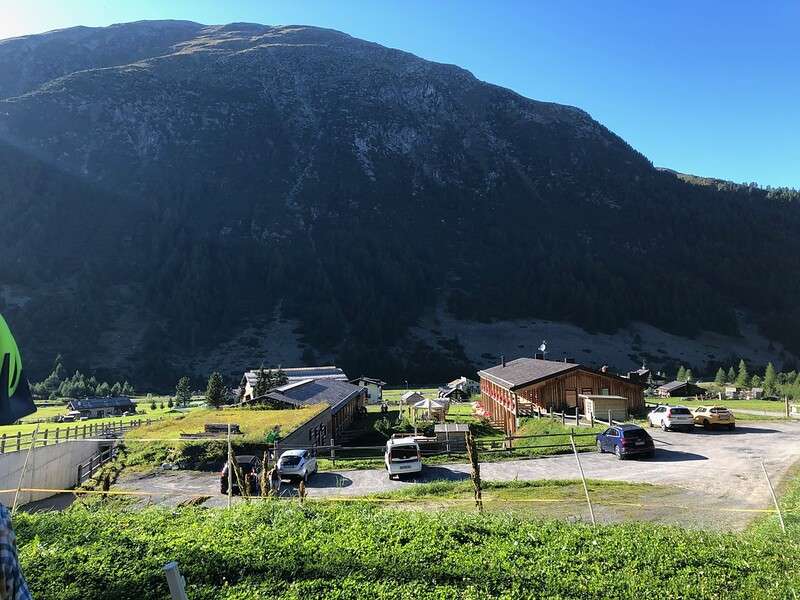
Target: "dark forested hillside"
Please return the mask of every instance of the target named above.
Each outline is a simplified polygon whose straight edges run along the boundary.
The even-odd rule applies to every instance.
[[[58,351],[75,365],[122,370],[142,385],[171,381],[192,357],[204,354],[253,320],[270,317],[279,306],[283,317],[296,320],[309,351],[331,354],[344,365],[387,377],[425,379],[466,362],[457,350],[441,358],[405,334],[439,299],[462,320],[536,317],[570,321],[595,331],[611,331],[636,319],[688,337],[702,330],[736,333],[735,307],[751,310],[770,337],[800,350],[800,255],[798,194],[746,186],[710,185],[656,169],[642,156],[580,109],[532,100],[478,80],[458,67],[433,63],[326,29],[238,24],[211,27],[185,22],[144,22],[99,29],[80,28],[0,42],[0,307],[18,331],[33,373],[44,372]]]

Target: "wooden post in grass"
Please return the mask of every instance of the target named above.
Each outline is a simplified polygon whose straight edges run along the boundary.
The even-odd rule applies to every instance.
[[[565,413],[565,409],[562,409],[561,418],[561,422],[562,426],[565,426],[565,420],[566,422]]]
[[[333,467],[337,466],[336,465],[335,446],[335,441],[333,437],[330,440],[330,458],[332,462]]]
[[[232,444],[231,446],[231,426],[228,422],[227,429],[227,452],[228,474],[227,506],[230,509],[232,505],[232,493],[233,471]]]
[[[786,529],[781,510],[767,471],[765,466],[763,460],[761,460],[761,466],[765,476],[772,499],[776,509],[781,529],[784,534],[786,533]]]
[[[784,397],[785,411],[785,415],[787,419],[790,417],[790,407],[789,402],[788,395],[785,395]]]
[[[613,422],[612,417],[612,412],[610,408],[608,411],[608,423],[609,427],[612,426]]]
[[[471,430],[468,430],[466,437],[466,446],[468,458],[471,466],[471,478],[473,485],[475,502],[479,513],[483,513],[483,509],[481,483],[479,458],[476,445]]]
[[[592,505],[589,494],[584,472],[580,460],[574,440],[574,436],[571,432],[570,436],[570,440],[574,455],[576,459],[580,474],[585,494],[586,500],[588,505],[592,524],[595,525],[596,523]]]

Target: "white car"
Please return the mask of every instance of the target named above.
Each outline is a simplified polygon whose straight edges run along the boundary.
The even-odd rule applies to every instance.
[[[385,462],[388,473],[389,479],[407,474],[422,472],[422,463],[421,454],[419,446],[413,437],[402,437],[400,438],[393,438],[387,441],[385,453]]]
[[[302,480],[304,482],[308,482],[310,476],[316,473],[318,469],[317,464],[317,460],[314,452],[306,449],[299,449],[295,450],[288,450],[281,454],[277,465],[278,473],[282,478]]]
[[[648,422],[651,427],[661,427],[664,431],[682,429],[689,432],[694,431],[694,418],[689,408],[682,406],[667,406],[663,405],[656,408],[648,414]]]

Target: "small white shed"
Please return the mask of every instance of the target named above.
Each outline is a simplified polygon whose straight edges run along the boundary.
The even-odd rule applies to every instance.
[[[412,406],[418,402],[425,400],[425,398],[420,392],[416,391],[408,391],[402,395],[401,400],[401,404],[405,406]]]
[[[582,395],[579,396],[583,399],[584,409],[584,413],[587,418],[593,417],[595,419],[607,421],[609,416],[609,410],[611,413],[611,418],[616,421],[625,421],[628,417],[628,399],[622,396],[606,395]]]

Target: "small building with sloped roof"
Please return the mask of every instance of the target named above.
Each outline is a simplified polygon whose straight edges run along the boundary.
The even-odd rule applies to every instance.
[[[125,412],[132,414],[136,412],[136,404],[128,397],[110,397],[106,398],[91,398],[73,399],[68,402],[68,407],[69,411],[79,412],[81,417],[94,418],[104,418],[123,415]]]
[[[656,390],[656,395],[660,397],[684,397],[701,396],[705,394],[706,390],[698,385],[685,381],[679,381],[675,380],[660,386]]]
[[[255,401],[262,401],[279,408],[297,408],[321,404],[326,404],[329,408],[331,415],[331,433],[334,437],[351,424],[354,418],[364,410],[366,402],[366,391],[363,387],[354,385],[346,381],[341,381],[333,379],[308,379],[287,384],[274,389]]]

